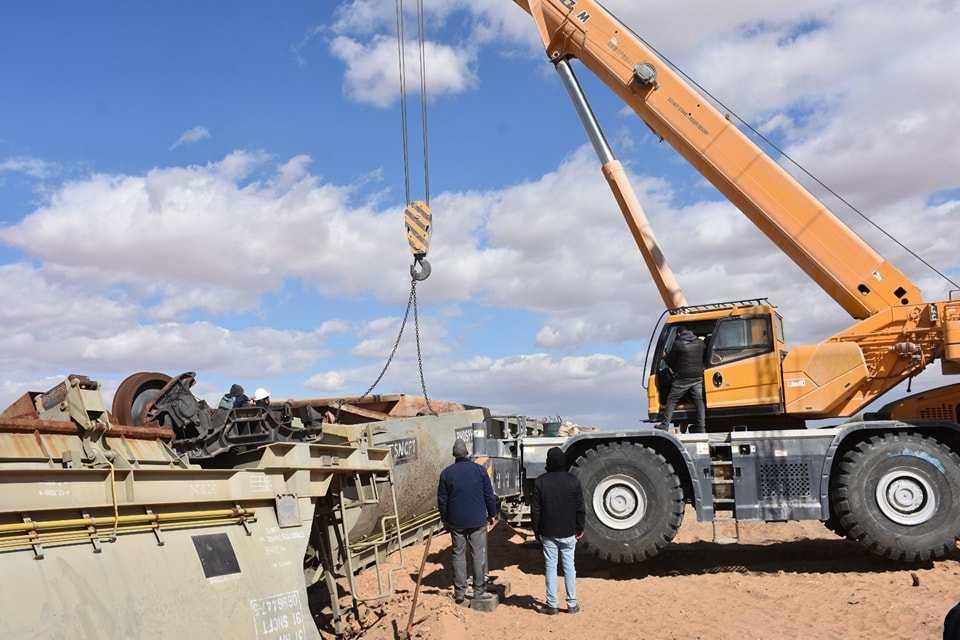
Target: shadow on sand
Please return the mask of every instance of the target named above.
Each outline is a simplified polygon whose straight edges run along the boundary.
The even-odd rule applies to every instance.
[[[933,562],[907,564],[886,560],[872,555],[855,542],[842,539],[817,538],[759,544],[739,544],[725,545],[708,542],[677,543],[669,545],[655,558],[634,565],[619,565],[577,550],[577,577],[619,580],[634,580],[652,576],[663,577],[726,573],[773,574],[781,572],[803,574],[880,573],[932,568]],[[511,531],[502,526],[490,534],[489,544],[489,568],[492,575],[511,566],[528,575],[543,575],[543,559],[539,546],[532,541],[521,543],[510,540]],[[445,566],[424,576],[424,584],[436,588],[449,588],[452,579],[449,572],[450,548],[445,548],[431,553],[429,561]],[[960,552],[954,551],[948,558],[960,562]]]

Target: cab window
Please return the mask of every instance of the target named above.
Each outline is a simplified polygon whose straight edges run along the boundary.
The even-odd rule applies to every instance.
[[[718,365],[771,352],[773,348],[773,344],[771,328],[771,320],[769,316],[731,318],[722,320],[718,323],[712,340],[710,361],[712,365]]]

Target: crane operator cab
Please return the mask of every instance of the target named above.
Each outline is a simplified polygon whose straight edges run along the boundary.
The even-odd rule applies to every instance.
[[[781,363],[786,354],[781,317],[774,306],[764,299],[755,300],[685,307],[671,310],[653,350],[648,388],[649,418],[655,421],[660,421],[674,376],[669,363],[669,357],[680,327],[686,327],[705,343],[705,367],[703,384],[707,410],[707,431],[730,431],[739,426],[766,426],[770,428],[803,427],[803,421],[785,416]],[[679,404],[673,415],[674,425],[690,425],[696,421],[695,408],[690,401]]]

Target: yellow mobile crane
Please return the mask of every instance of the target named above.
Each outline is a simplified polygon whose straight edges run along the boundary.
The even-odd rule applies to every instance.
[[[681,324],[707,340],[709,364],[704,380],[709,422],[715,431],[743,425],[803,426],[804,420],[851,416],[906,379],[911,378],[940,358],[944,374],[960,374],[960,300],[925,302],[918,287],[893,265],[880,256],[826,207],[689,84],[655,50],[594,0],[515,0],[533,18],[547,51],[572,99],[670,314],[654,352],[649,388],[650,417],[658,419],[668,381],[663,356]],[[628,104],[659,137],[667,141],[858,322],[818,344],[786,347],[781,319],[766,298],[689,307],[657,244],[619,162],[615,159],[577,81],[570,60],[580,60]],[[958,421],[960,385],[951,385],[889,408],[890,417],[906,420],[942,418]]]
[[[663,361],[681,323],[706,341],[708,366],[704,376],[710,433],[675,435],[647,427],[635,431],[590,433],[567,439],[525,437],[493,420],[474,430],[474,454],[491,468],[508,520],[522,522],[532,481],[542,472],[548,447],[563,446],[572,472],[580,478],[586,495],[587,517],[584,544],[599,556],[628,563],[654,555],[676,535],[688,502],[703,522],[730,522],[737,533],[739,520],[818,520],[883,556],[910,561],[940,557],[953,549],[960,532],[960,385],[952,385],[893,403],[875,414],[827,428],[805,429],[807,419],[848,417],[939,359],[944,374],[960,374],[960,300],[924,301],[919,288],[869,246],[751,140],[655,50],[595,0],[513,0],[530,15],[600,159],[603,170],[667,308],[667,319],[655,345],[649,379],[649,417],[659,419],[669,372]],[[579,60],[628,104],[661,139],[666,140],[857,321],[853,326],[814,345],[786,346],[777,308],[764,298],[689,306],[665,259],[641,207],[607,141],[573,72],[572,60]]]

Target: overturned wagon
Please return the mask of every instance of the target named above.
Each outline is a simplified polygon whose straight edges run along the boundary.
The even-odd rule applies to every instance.
[[[428,405],[425,399],[401,394],[278,400],[266,406],[250,406],[231,409],[213,408],[191,392],[197,377],[191,371],[174,377],[154,372],[139,372],[128,377],[119,386],[112,405],[113,415],[133,425],[156,426],[170,429],[173,434],[170,446],[204,467],[236,466],[246,460],[250,451],[274,442],[307,442],[356,443],[359,425],[374,446],[390,449],[394,461],[394,477],[398,487],[398,505],[402,531],[415,532],[437,524],[435,483],[443,467],[449,463],[453,442],[458,437],[472,443],[471,424],[482,422],[487,415],[486,410],[457,403],[433,400]],[[391,508],[383,495],[379,505],[367,505],[350,532],[354,539],[363,539],[375,533],[380,524],[380,514]]]
[[[244,638],[319,637],[315,617],[319,603],[330,603],[337,626],[343,593],[350,593],[345,607],[391,595],[392,573],[403,566],[402,552],[384,567],[384,558],[432,523],[424,492],[399,486],[404,470],[442,465],[440,439],[452,443],[457,429],[468,428],[482,410],[451,411],[439,416],[414,416],[356,425],[320,422],[308,439],[234,442],[224,454],[193,460],[178,449],[177,425],[156,423],[122,424],[104,408],[97,382],[72,375],[51,391],[27,393],[0,415],[0,480],[5,488],[0,497],[0,571],[15,578],[18,588],[0,600],[0,637],[231,637]],[[366,565],[375,565],[385,580],[375,593],[358,592],[352,576]]]

